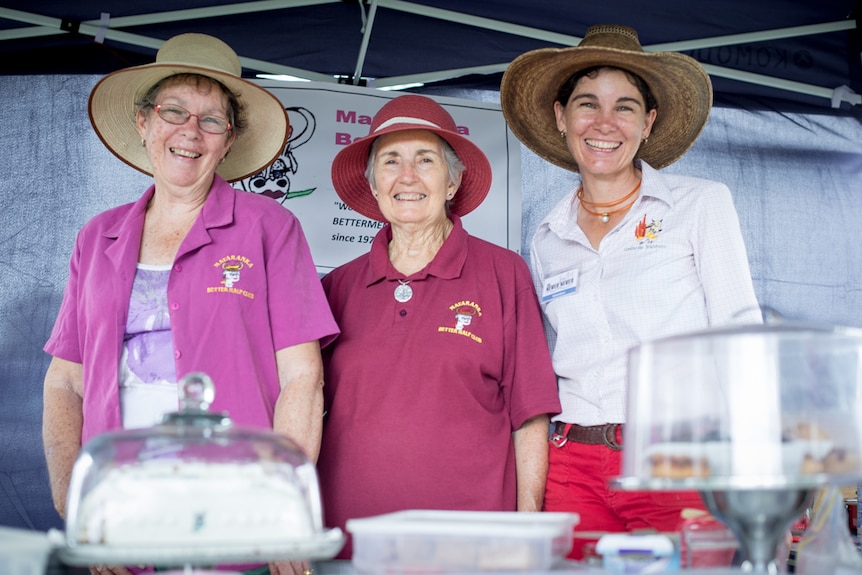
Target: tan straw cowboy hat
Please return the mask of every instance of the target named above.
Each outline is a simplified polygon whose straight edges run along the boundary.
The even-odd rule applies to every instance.
[[[426,96],[407,94],[392,99],[381,108],[373,118],[368,136],[355,140],[338,152],[332,163],[331,174],[333,185],[338,195],[350,208],[366,217],[379,221],[386,221],[372,193],[365,175],[371,145],[376,138],[384,134],[400,131],[422,129],[435,133],[448,143],[465,166],[460,187],[450,204],[450,212],[460,217],[476,209],[486,197],[491,185],[492,171],[489,160],[478,146],[458,132],[453,118],[440,104]]]
[[[123,69],[109,74],[100,80],[91,92],[89,100],[89,116],[94,129],[107,148],[124,162],[146,174],[152,175],[152,167],[146,150],[141,144],[135,121],[135,105],[154,84],[172,75],[186,73],[200,74],[220,82],[236,95],[245,109],[248,127],[232,144],[230,152],[216,170],[226,181],[236,181],[257,173],[270,164],[283,152],[288,135],[288,119],[283,105],[274,95],[257,85],[241,78],[241,63],[234,50],[217,38],[204,34],[188,33],[169,38],[158,51],[155,63]]]
[[[553,103],[562,84],[578,71],[597,66],[613,66],[636,74],[646,82],[658,103],[657,116],[648,141],[639,150],[638,157],[657,169],[668,166],[680,158],[693,144],[705,126],[713,100],[712,84],[704,68],[694,58],[675,52],[644,52],[635,30],[629,27],[616,25],[591,26],[577,47],[537,49],[521,55],[509,65],[502,79],[500,94],[502,110],[511,130],[521,142],[541,157],[558,166],[578,172],[578,167],[557,127]]]

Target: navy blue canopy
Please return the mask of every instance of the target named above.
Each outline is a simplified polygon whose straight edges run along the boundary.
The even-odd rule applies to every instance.
[[[160,43],[175,34],[192,31],[212,34],[228,42],[242,58],[247,77],[262,73],[286,74],[322,81],[358,82],[377,87],[417,83],[497,89],[504,67],[520,53],[539,47],[576,45],[591,24],[625,24],[636,28],[647,50],[673,50],[687,53],[705,64],[714,82],[717,106],[860,115],[862,108],[862,37],[856,23],[861,4],[855,0],[727,0],[710,2],[670,0],[596,2],[499,0],[363,0],[274,0],[233,3],[226,0],[155,0],[136,2],[7,0],[0,10],[0,74],[99,74],[130,65],[151,62]]]

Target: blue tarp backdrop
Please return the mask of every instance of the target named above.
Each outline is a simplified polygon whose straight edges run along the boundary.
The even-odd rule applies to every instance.
[[[151,181],[111,156],[90,128],[86,109],[87,95],[99,76],[0,76],[0,204],[0,264],[6,271],[0,292],[0,515],[0,525],[44,530],[61,524],[52,507],[41,444],[42,382],[49,358],[42,350],[59,307],[75,235],[88,218],[107,208],[136,199]],[[703,135],[686,156],[667,170],[723,181],[730,186],[740,217],[759,302],[788,318],[862,327],[862,256],[858,247],[862,217],[862,125],[857,117],[715,108]],[[578,181],[575,174],[553,167],[522,147],[522,254],[542,216]],[[496,102],[497,92],[438,88],[430,94]],[[662,289],[653,284],[636,289]]]

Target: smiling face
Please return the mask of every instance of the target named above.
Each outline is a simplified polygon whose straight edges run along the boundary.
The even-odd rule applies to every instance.
[[[555,101],[555,111],[558,129],[566,134],[567,144],[582,174],[598,176],[616,175],[632,170],[633,162],[642,140],[648,137],[656,117],[656,109],[647,111],[643,96],[633,82],[621,69],[600,68],[595,72],[579,79],[565,106]]]
[[[377,199],[379,207],[386,220],[394,225],[403,224],[437,224],[447,219],[446,202],[452,199],[461,181],[453,182],[450,176],[449,167],[444,156],[444,144],[440,137],[429,131],[420,129],[394,132],[380,136],[374,145],[372,192]]]
[[[179,125],[163,120],[153,108],[144,108],[136,114],[137,129],[146,146],[153,169],[153,174],[157,184],[184,188],[191,187],[202,187],[208,191],[216,169],[228,151],[235,138],[234,130],[229,130],[222,134],[213,134],[200,129],[198,116],[215,116],[228,119],[228,99],[218,84],[206,79],[186,79],[179,81],[166,80],[155,98],[154,104],[164,106],[175,105],[180,106],[193,114],[184,124]]]

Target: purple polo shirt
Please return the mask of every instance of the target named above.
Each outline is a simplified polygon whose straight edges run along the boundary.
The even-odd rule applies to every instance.
[[[342,334],[324,353],[326,385],[324,389],[328,413],[318,465],[327,526],[344,527],[347,519],[409,509],[515,510],[517,501],[512,432],[534,415],[559,413],[560,407],[549,351],[544,335],[540,309],[526,261],[514,252],[467,235],[459,218],[453,216],[454,229],[428,267],[408,278],[414,296],[402,304],[393,295],[399,276],[386,256],[392,228],[385,226],[377,235],[369,252],[325,275],[323,285]],[[349,542],[339,557],[350,557],[352,549]]]
[[[338,332],[324,295],[303,231],[296,217],[267,198],[235,189],[217,175],[205,205],[177,253],[168,284],[168,297],[177,377],[199,370],[211,376],[217,389],[211,411],[226,411],[237,424],[271,429],[275,403],[280,391],[274,351],[317,339],[325,346]],[[93,217],[79,232],[71,259],[69,279],[55,327],[44,349],[51,355],[83,365],[83,443],[93,435],[122,427],[118,393],[118,367],[142,233],[146,207],[154,192],[153,186],[136,202],[112,209]]]

